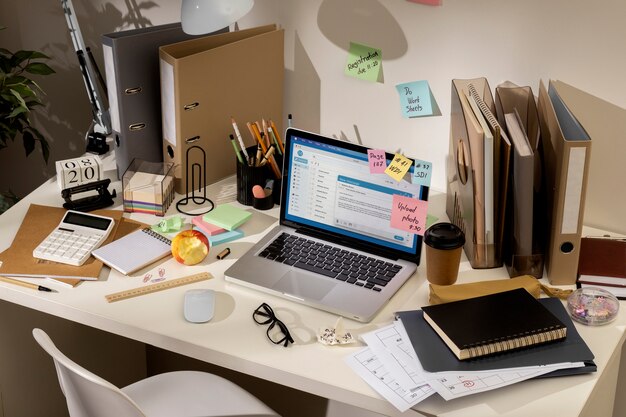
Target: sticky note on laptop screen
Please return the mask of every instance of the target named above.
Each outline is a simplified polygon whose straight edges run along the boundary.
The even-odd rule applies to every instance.
[[[251,212],[248,211],[229,204],[223,204],[218,206],[203,216],[204,221],[230,231],[237,228],[247,221],[251,216]]]

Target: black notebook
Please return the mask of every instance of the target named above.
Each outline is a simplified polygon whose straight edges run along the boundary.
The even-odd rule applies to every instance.
[[[567,328],[560,320],[524,289],[513,290],[442,304],[422,307],[424,318],[457,357],[461,360],[479,357],[562,339],[566,337]]]

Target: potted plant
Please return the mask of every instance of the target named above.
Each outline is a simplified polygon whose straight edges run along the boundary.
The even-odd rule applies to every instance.
[[[7,147],[9,140],[13,142],[18,135],[20,136],[27,156],[35,149],[36,142],[40,143],[44,161],[48,163],[49,153],[49,145],[44,136],[31,124],[30,115],[32,110],[42,104],[39,94],[44,92],[35,81],[30,78],[31,75],[48,75],[56,72],[42,61],[50,58],[44,54],[36,51],[22,50],[13,53],[4,48],[0,48],[0,149]],[[0,192],[0,213],[10,206],[18,198],[10,192]],[[6,28],[0,27],[0,31]]]

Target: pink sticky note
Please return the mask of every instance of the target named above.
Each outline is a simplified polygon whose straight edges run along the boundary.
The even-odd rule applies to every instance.
[[[393,195],[391,218],[391,227],[409,232],[414,234],[423,235],[426,229],[426,219],[428,203],[426,201],[399,195]]]
[[[368,152],[368,157],[370,169],[370,173],[384,173],[387,167],[386,162],[386,155],[384,150],[374,149],[368,149],[367,154]]]
[[[225,232],[225,229],[210,223],[204,221],[201,215],[192,218],[193,225],[199,229],[208,236],[213,236]]]

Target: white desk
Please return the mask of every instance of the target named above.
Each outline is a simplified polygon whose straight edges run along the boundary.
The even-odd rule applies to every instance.
[[[223,261],[214,259],[220,248],[214,249],[200,266],[186,267],[170,259],[162,264],[168,277],[176,277],[209,270],[214,279],[110,304],[103,298],[107,294],[144,285],[141,280],[146,271],[156,273],[157,266],[143,270],[133,277],[125,277],[105,267],[99,281],[83,283],[75,288],[56,287],[59,293],[43,293],[0,282],[0,299],[208,362],[324,397],[353,405],[387,415],[411,415],[480,416],[504,415],[509,416],[540,416],[549,415],[572,416],[610,416],[626,327],[626,310],[622,309],[617,320],[609,326],[595,328],[577,325],[578,330],[596,356],[598,372],[586,375],[529,381],[509,387],[448,402],[435,395],[416,406],[416,410],[401,414],[351,371],[344,361],[345,356],[362,347],[327,347],[316,342],[315,333],[319,327],[334,324],[337,316],[225,282],[222,273],[262,235],[264,230],[277,221],[266,212],[256,212],[249,224],[245,239],[228,244],[233,253]],[[424,259],[417,272],[401,289],[373,321],[366,325],[345,319],[346,328],[358,334],[391,323],[394,311],[420,308],[427,303],[428,287],[425,278]],[[63,202],[56,184],[52,178],[0,217],[0,252],[9,246],[30,203],[61,206]],[[182,312],[183,293],[190,288],[212,288],[218,293],[215,318],[207,324],[192,324],[185,321]],[[296,344],[286,349],[272,344],[266,339],[265,328],[254,323],[251,312],[262,302],[269,303],[293,334]],[[462,260],[459,283],[509,277],[504,269],[472,270],[466,260]],[[210,186],[207,195],[212,198],[235,187],[232,178]],[[432,194],[429,211],[442,217],[445,210],[444,196]],[[151,223],[159,221],[155,216],[131,214],[131,218]],[[174,215],[177,211],[172,206],[167,215]],[[268,213],[276,217],[277,208]],[[120,186],[118,182],[115,186],[119,196]]]

